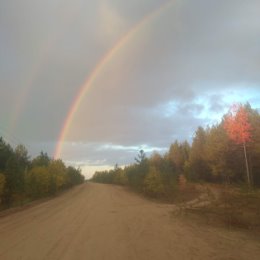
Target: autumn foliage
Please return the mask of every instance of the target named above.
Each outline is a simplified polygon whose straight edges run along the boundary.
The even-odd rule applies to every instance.
[[[230,138],[231,139],[238,144],[243,144],[248,142],[251,141],[251,135],[250,130],[251,132],[251,127],[248,119],[248,115],[245,109],[242,105],[233,105],[230,110],[225,119],[224,123],[224,127],[228,134]]]
[[[231,139],[238,144],[243,144],[245,159],[246,168],[248,185],[250,186],[251,184],[247,154],[246,143],[250,141],[251,141],[251,132],[250,134],[251,127],[248,119],[248,115],[245,109],[246,108],[241,105],[233,105],[225,119],[224,123],[224,127],[228,134],[230,138]]]
[[[177,191],[183,191],[188,190],[190,182],[204,182],[232,184],[244,183],[246,181],[249,186],[260,187],[260,114],[258,110],[251,108],[250,104],[232,106],[228,113],[223,116],[223,120],[219,123],[206,128],[198,127],[193,136],[192,143],[186,142],[173,141],[168,150],[165,154],[153,153],[150,157],[146,157],[144,151],[140,151],[134,163],[123,168],[117,167],[113,170],[101,172],[96,172],[92,180],[97,182],[121,184],[129,186],[135,190],[142,192],[151,197],[163,197],[171,199],[175,197]]]

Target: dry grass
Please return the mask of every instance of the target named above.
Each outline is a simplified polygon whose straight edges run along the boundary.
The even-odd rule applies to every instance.
[[[180,214],[188,216],[195,220],[209,224],[218,225],[224,226],[230,228],[240,228],[252,230],[260,233],[260,190],[256,190],[246,191],[240,189],[224,186],[215,187],[213,188],[215,189],[207,188],[209,194],[202,194],[199,198],[192,201],[184,204],[180,206]]]

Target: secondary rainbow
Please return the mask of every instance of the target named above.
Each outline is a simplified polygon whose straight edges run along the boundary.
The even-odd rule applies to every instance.
[[[66,22],[62,28],[57,31],[51,31],[43,42],[39,49],[38,55],[38,59],[34,63],[31,71],[26,79],[22,83],[20,90],[17,95],[13,108],[10,114],[8,125],[8,133],[6,136],[7,140],[10,137],[15,129],[21,115],[23,111],[26,106],[28,98],[30,97],[30,93],[33,87],[35,82],[42,71],[42,70],[47,64],[49,60],[51,52],[58,42],[65,34],[69,26],[74,20],[77,16],[80,10],[77,6],[73,12],[70,5],[67,7],[61,9],[61,16],[66,18]]]
[[[57,159],[61,157],[62,150],[64,141],[71,125],[75,114],[78,110],[87,92],[91,87],[97,78],[99,74],[102,70],[108,63],[117,53],[130,39],[130,38],[134,37],[137,32],[147,24],[148,24],[165,10],[171,6],[175,1],[168,1],[164,3],[147,15],[118,40],[114,46],[103,56],[84,83],[80,88],[79,92],[77,94],[74,99],[64,122],[62,129],[59,135],[58,141],[56,146],[54,154],[54,158]]]

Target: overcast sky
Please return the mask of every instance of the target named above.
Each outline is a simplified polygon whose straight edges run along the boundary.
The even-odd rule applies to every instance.
[[[73,102],[81,88],[103,58],[112,48],[116,49],[99,72],[89,88],[74,116],[62,148],[61,157],[68,163],[81,166],[85,174],[89,176],[94,170],[118,164],[123,165],[131,163],[140,149],[144,149],[148,154],[154,150],[164,152],[175,139],[191,141],[193,133],[199,125],[205,126],[218,122],[233,102],[249,102],[253,108],[260,109],[260,0],[177,0],[173,1],[159,0],[43,0],[0,0],[0,135],[14,146],[22,142],[28,149],[32,157],[37,155],[42,150],[53,156],[60,133]],[[123,44],[119,45],[120,39],[124,39]]]

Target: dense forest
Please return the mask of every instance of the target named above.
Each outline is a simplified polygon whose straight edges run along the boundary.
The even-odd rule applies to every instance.
[[[6,208],[11,206],[20,205],[32,200],[48,196],[54,195],[58,192],[72,187],[73,186],[84,182],[84,176],[82,175],[80,170],[70,166],[66,167],[62,160],[56,160],[52,159],[45,153],[41,152],[40,155],[30,161],[27,150],[24,145],[19,145],[14,149],[0,137],[0,208]]]
[[[142,149],[133,164],[120,169],[117,164],[113,170],[100,172],[96,172],[93,177],[93,181],[97,182],[127,185],[135,189],[153,197],[170,196],[176,189],[180,188],[182,183],[191,182],[208,182],[215,183],[244,184],[250,187],[260,187],[260,115],[258,111],[251,108],[250,104],[240,104],[223,116],[220,123],[204,128],[200,126],[195,133],[191,144],[186,141],[182,142],[176,141],[170,145],[169,151],[162,155],[155,151],[148,159]]]

